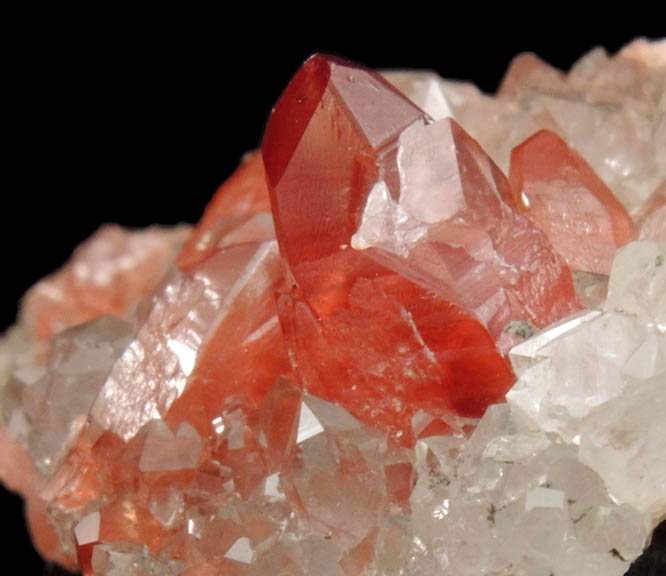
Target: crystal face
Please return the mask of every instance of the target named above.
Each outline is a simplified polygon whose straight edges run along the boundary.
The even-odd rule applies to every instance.
[[[528,214],[538,227],[543,229],[553,245],[572,268],[608,275],[615,251],[634,238],[634,226],[628,212],[579,155],[569,148],[563,140],[549,130],[542,130],[514,149],[511,156],[510,177],[512,196],[506,200],[517,210]]]
[[[0,340],[0,473],[6,485],[24,495],[35,544],[45,557],[88,575],[332,574],[571,575],[624,574],[666,514],[666,245],[664,241],[666,43],[638,40],[612,58],[594,50],[565,75],[530,55],[517,56],[494,99],[469,86],[418,72],[376,72],[338,58],[316,55],[305,62],[273,109],[262,144],[217,191],[197,226],[131,232],[106,226],[80,247],[65,267],[27,292],[18,321]]]

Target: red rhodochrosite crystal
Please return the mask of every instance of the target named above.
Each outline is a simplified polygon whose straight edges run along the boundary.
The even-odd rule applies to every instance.
[[[257,405],[279,375],[289,370],[277,320],[274,293],[282,280],[276,242],[244,243],[221,249],[186,273],[175,272],[159,294],[154,297],[152,309],[133,341],[114,365],[92,408],[92,414],[104,427],[127,439],[132,438],[142,426],[155,418],[166,418],[173,427],[186,420],[205,436],[212,432],[212,421],[220,412],[229,398],[237,394]],[[133,409],[137,405],[144,406],[138,415]]]
[[[358,245],[382,247],[403,258],[393,259],[407,276],[418,276],[431,289],[460,304],[482,321],[503,353],[512,345],[511,328],[517,322],[526,322],[539,327],[549,324],[574,311],[577,306],[573,290],[570,270],[554,250],[543,233],[501,200],[509,188],[506,178],[477,143],[453,120],[445,119],[427,126],[414,126],[400,134],[398,160],[401,185],[393,234],[377,233],[377,197],[369,199],[362,224],[354,239]],[[402,239],[400,233],[405,227],[408,232]]]
[[[274,238],[273,223],[270,211],[270,204],[261,155],[257,152],[248,155],[234,174],[221,185],[209,203],[199,223],[187,240],[178,258],[177,264],[181,269],[186,270],[203,261],[217,249],[226,246],[243,242],[268,240]]]
[[[106,225],[101,228],[89,239],[78,247],[68,265],[61,270],[42,280],[28,291],[21,313],[37,338],[45,340],[64,329],[87,321],[104,314],[124,316],[130,312],[137,302],[150,294],[172,263],[176,251],[188,235],[189,229],[186,225],[172,229],[163,229],[155,226],[141,231],[129,231],[113,225]]]
[[[570,275],[541,234],[503,203],[498,190],[509,187],[503,175],[470,137],[455,123],[428,126],[429,118],[376,73],[333,58],[314,56],[303,66],[276,106],[270,120],[262,148],[279,245],[293,282],[292,290],[278,299],[280,318],[297,376],[311,393],[340,403],[361,420],[381,426],[407,442],[411,439],[409,423],[418,409],[440,415],[449,409],[464,415],[481,415],[488,404],[500,399],[512,380],[511,372],[494,345],[512,320],[525,320],[537,325],[546,325],[576,308]],[[357,250],[357,230],[378,215],[387,219],[378,226],[389,242],[368,242],[366,234],[361,240],[367,250]],[[405,234],[397,228],[411,218],[416,222]],[[422,140],[403,141],[404,133]],[[540,260],[538,274],[534,270],[534,260]],[[430,166],[444,165],[440,173]]]
[[[430,110],[424,89],[454,115],[435,121],[377,73],[337,58],[315,55],[301,67],[272,112],[261,150],[247,155],[235,173],[216,191],[196,228],[131,232],[105,226],[60,271],[31,290],[23,305],[21,322],[0,339],[0,477],[27,498],[27,516],[37,546],[45,556],[90,576],[161,574],[171,576],[438,573],[567,572],[571,566],[603,570],[640,551],[647,528],[629,503],[614,504],[601,478],[579,460],[587,441],[563,436],[559,427],[583,407],[597,416],[625,384],[657,390],[663,367],[663,245],[635,241],[618,253],[610,280],[606,276],[614,250],[634,238],[628,213],[582,158],[553,133],[542,130],[513,150],[510,181],[467,130],[469,116],[457,112],[469,90],[432,76],[410,95]],[[554,98],[571,99],[570,79],[529,55],[516,60],[501,91],[512,112],[498,120],[508,153],[504,122],[527,113],[516,100],[543,92]],[[640,239],[664,240],[666,185],[659,171],[632,211]],[[576,290],[592,310],[547,327],[579,309],[569,265],[576,268]],[[659,454],[660,431],[649,422],[651,457]],[[529,404],[550,407],[537,421],[522,412]],[[614,533],[623,525],[632,525],[636,543]],[[634,295],[635,267],[649,288]],[[528,121],[516,133],[529,134],[545,124]],[[506,356],[509,348],[519,382],[503,401],[515,378]],[[470,114],[490,97],[475,95]],[[596,544],[600,533],[618,555]]]
[[[586,162],[557,135],[547,130],[542,130],[514,149],[511,155],[510,180],[512,193],[504,197],[517,210],[528,215],[546,234],[551,242],[572,268],[608,275],[616,250],[634,238],[634,226],[631,218],[624,207]]]

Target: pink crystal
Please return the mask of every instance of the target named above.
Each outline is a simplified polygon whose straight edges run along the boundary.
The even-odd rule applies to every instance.
[[[66,267],[36,284],[26,295],[22,311],[25,321],[38,339],[47,339],[59,331],[105,314],[125,316],[133,311],[133,306],[151,293],[171,265],[176,253],[189,234],[188,228],[184,226],[169,230],[154,227],[141,231],[126,231],[117,226],[105,225],[78,248]]]
[[[217,249],[226,246],[245,242],[271,240],[274,236],[268,191],[266,186],[262,159],[260,153],[252,153],[246,157],[234,174],[221,185],[209,203],[197,227],[189,237],[178,257],[177,265],[184,270],[188,270],[204,260]]]
[[[505,189],[505,199],[517,210],[529,216],[533,222],[543,230],[552,244],[572,268],[608,275],[616,250],[634,238],[634,225],[627,211],[586,162],[557,135],[547,130],[542,130],[514,149],[511,156],[510,182],[512,189]]]

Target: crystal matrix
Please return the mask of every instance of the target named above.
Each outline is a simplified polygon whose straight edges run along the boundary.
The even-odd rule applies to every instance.
[[[18,324],[5,335],[0,351],[2,474],[7,484],[23,493],[36,544],[45,556],[89,574],[370,574],[622,574],[666,511],[663,414],[666,343],[661,151],[665,45],[638,41],[612,59],[593,52],[565,75],[530,57],[518,57],[494,100],[467,86],[419,73],[386,73],[405,95],[376,73],[343,60],[316,55],[305,63],[274,109],[261,150],[250,155],[215,195],[195,230],[128,232],[108,227],[90,240],[60,272],[30,291]],[[581,109],[617,134],[618,148],[597,141],[600,130],[582,131],[574,119]],[[502,110],[483,124],[478,111]]]

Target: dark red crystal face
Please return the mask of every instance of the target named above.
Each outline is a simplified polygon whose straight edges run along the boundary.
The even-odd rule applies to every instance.
[[[392,262],[391,256],[375,249],[357,250],[351,245],[368,204],[369,195],[379,181],[389,183],[392,194],[399,195],[399,177],[396,160],[400,134],[410,126],[424,126],[429,120],[424,113],[375,73],[341,60],[315,55],[302,67],[276,106],[268,125],[262,149],[280,251],[294,284],[292,290],[278,297],[278,311],[295,371],[305,388],[317,395],[339,402],[357,417],[388,430],[405,441],[411,438],[410,420],[419,409],[440,415],[450,411],[479,417],[489,403],[500,400],[512,381],[512,374],[482,322],[442,294],[448,289],[437,290],[415,280],[421,271],[407,261]]]

